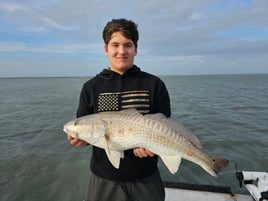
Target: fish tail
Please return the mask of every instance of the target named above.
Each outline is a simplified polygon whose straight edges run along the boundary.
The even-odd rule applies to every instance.
[[[223,168],[227,167],[229,163],[229,160],[222,158],[214,156],[213,158],[212,156],[213,164],[213,169],[216,174],[218,174],[221,170]]]

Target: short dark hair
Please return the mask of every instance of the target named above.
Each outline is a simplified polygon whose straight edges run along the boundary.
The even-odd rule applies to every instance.
[[[138,45],[137,45],[139,37],[138,28],[137,30],[138,25],[132,21],[131,20],[127,20],[123,18],[119,18],[121,19],[113,19],[107,23],[103,30],[103,39],[106,45],[107,44],[108,44],[110,40],[113,33],[118,32],[122,32],[122,33],[124,36],[125,37],[132,40],[136,48],[137,48]]]

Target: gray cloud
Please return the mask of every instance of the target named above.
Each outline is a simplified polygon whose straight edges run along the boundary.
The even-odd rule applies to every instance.
[[[221,66],[237,66],[237,71],[241,70],[241,73],[250,71],[238,66],[245,66],[250,70],[250,64],[265,65],[268,53],[268,1],[214,1],[210,0],[198,1],[191,0],[143,1],[114,1],[97,0],[93,1],[83,0],[70,1],[66,0],[53,1],[30,0],[22,2],[0,1],[1,24],[0,33],[5,36],[4,41],[0,41],[0,53],[9,54],[10,61],[5,60],[6,64],[16,66],[12,64],[12,53],[20,53],[25,59],[25,65],[32,65],[25,53],[44,54],[59,54],[67,57],[71,54],[77,55],[82,52],[83,56],[94,57],[101,65],[105,65],[103,51],[101,34],[103,27],[109,19],[123,17],[136,21],[139,25],[140,37],[137,61],[141,65],[154,66],[153,72],[163,73],[162,64],[170,65],[166,74],[173,73],[175,67],[178,73],[193,73],[199,65],[198,72],[215,73],[215,64],[211,68],[212,63],[221,62]],[[92,61],[87,64],[92,67],[98,63]],[[54,65],[64,65],[64,62],[57,61]],[[259,72],[268,72],[263,68],[259,68]],[[233,68],[226,68],[230,74]],[[6,37],[9,34],[13,37]]]

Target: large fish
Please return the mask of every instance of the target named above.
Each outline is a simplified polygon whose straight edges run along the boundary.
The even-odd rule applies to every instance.
[[[170,118],[166,118],[162,113],[154,114],[142,115],[134,109],[130,109],[117,112],[105,112],[84,116],[76,119],[64,125],[64,132],[72,136],[83,140],[93,145],[104,149],[110,161],[115,168],[119,168],[120,164],[120,158],[124,158],[124,150],[140,147],[146,148],[159,156],[172,174],[176,173],[180,165],[182,158],[194,162],[200,166],[211,175],[216,176],[220,169],[228,165],[228,160],[217,157],[211,157],[200,151],[201,145],[197,137],[190,131],[181,124]]]

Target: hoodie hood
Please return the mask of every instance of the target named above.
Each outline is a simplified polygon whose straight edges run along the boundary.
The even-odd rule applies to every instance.
[[[101,79],[119,79],[127,77],[136,76],[137,74],[137,73],[141,72],[140,68],[135,65],[133,65],[133,67],[128,70],[123,74],[122,75],[116,72],[109,69],[103,69],[103,71],[96,76],[103,78]]]

